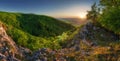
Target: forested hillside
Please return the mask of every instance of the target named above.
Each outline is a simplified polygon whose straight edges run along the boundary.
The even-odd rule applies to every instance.
[[[42,15],[26,14],[16,13],[0,12],[0,21],[6,26],[7,32],[13,39],[16,43],[22,46],[27,47],[31,49],[36,49],[42,47],[52,47],[52,44],[55,39],[54,38],[63,34],[63,32],[66,32],[73,31],[75,28],[71,25],[58,20],[51,17],[46,16]],[[58,43],[57,41],[56,44]],[[58,47],[57,45],[56,47]]]

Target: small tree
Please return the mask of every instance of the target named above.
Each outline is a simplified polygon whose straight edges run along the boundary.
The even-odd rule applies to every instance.
[[[91,11],[88,11],[87,18],[88,19],[93,21],[93,23],[97,23],[97,19],[100,11],[100,8],[97,8],[96,3],[94,3],[91,7]]]

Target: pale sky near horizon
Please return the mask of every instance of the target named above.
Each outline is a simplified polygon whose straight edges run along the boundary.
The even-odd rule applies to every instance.
[[[46,15],[56,17],[77,17],[77,16],[86,14],[86,11],[90,10],[91,5],[95,3],[96,2],[97,4],[99,0],[0,0],[0,11],[15,12],[30,13],[32,13],[42,15]]]

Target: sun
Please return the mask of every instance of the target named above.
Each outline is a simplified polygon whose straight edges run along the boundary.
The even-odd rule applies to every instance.
[[[80,18],[82,19],[86,18],[86,15],[81,15],[80,13]]]
[[[86,19],[86,13],[82,12],[79,14],[79,18],[84,19]]]

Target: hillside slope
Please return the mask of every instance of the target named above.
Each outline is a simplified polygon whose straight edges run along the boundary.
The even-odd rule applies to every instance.
[[[71,25],[55,19],[54,18],[42,15],[29,14],[13,13],[4,12],[0,12],[0,21],[5,25],[7,29],[7,33],[11,36],[16,43],[24,47],[27,47],[33,50],[36,49],[40,48],[45,47],[53,48],[53,46],[52,45],[54,40],[56,39],[53,39],[57,36],[62,35],[63,32],[73,31],[75,28]],[[59,48],[60,47],[58,43],[57,45],[58,42],[56,42],[57,46],[54,48]]]
[[[37,36],[46,36],[44,37],[49,36],[56,36],[61,34],[66,31],[73,29],[74,27],[69,24],[63,22],[58,20],[51,17],[46,16],[42,15],[27,14],[13,13],[4,12],[0,12],[0,21],[1,21],[7,24],[8,25],[14,26],[16,28],[26,32],[32,35]]]

